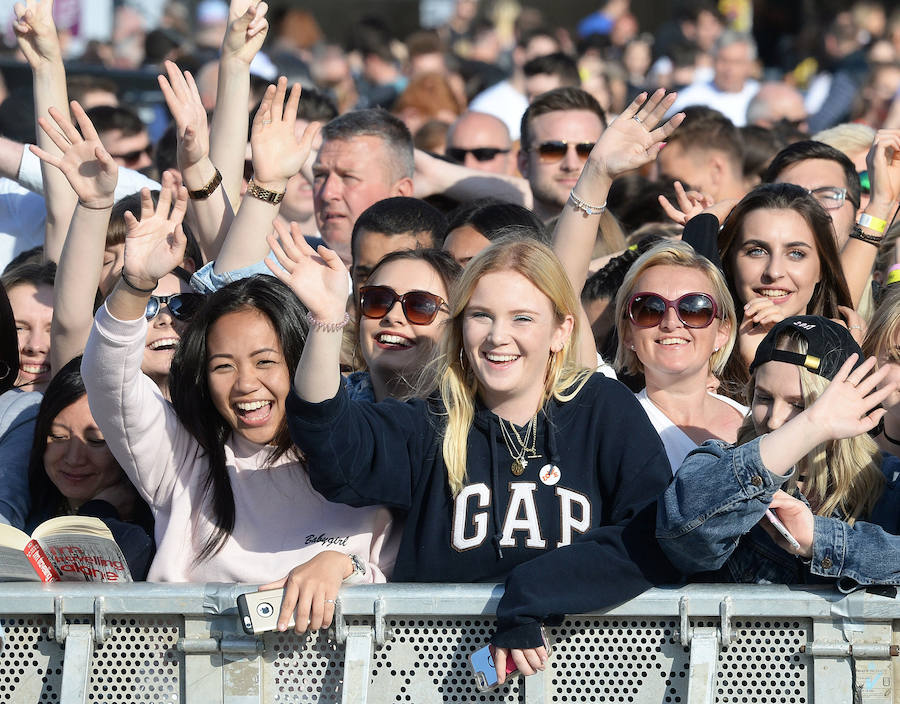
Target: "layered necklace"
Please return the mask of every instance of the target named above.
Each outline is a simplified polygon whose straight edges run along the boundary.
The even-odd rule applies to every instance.
[[[513,460],[510,467],[511,473],[515,476],[522,475],[528,463],[528,459],[533,459],[539,456],[536,452],[536,438],[537,412],[525,426],[524,439],[518,432],[514,424],[510,422],[507,430],[507,421],[498,417],[503,439],[509,453]]]

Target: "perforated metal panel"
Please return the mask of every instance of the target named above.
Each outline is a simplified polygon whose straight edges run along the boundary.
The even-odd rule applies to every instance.
[[[293,634],[271,633],[264,635],[265,653],[264,700],[278,703],[287,702],[294,704],[333,704],[340,701],[344,661],[344,649],[334,641],[330,631],[319,631],[301,638]]]
[[[807,620],[787,621],[753,620],[733,622],[733,642],[720,653],[718,662],[717,701],[723,704],[742,704],[749,701],[758,704],[807,704],[810,700],[810,684],[808,658],[799,654],[799,648],[808,642],[811,622]]]
[[[568,619],[561,627],[548,629],[548,637],[553,646],[552,702],[655,702],[678,703],[686,701],[689,652],[681,644],[676,631],[677,625],[674,620],[654,620]]]
[[[2,637],[5,642],[0,659],[0,701],[32,704],[59,701],[62,675],[63,650],[53,639],[48,637],[48,630],[52,623],[51,617],[33,616],[10,616],[0,619]]]
[[[96,702],[112,702],[125,704],[132,702],[167,702],[173,704],[181,701],[181,674],[182,658],[175,647],[181,632],[180,623],[174,619],[143,617],[139,618],[111,618],[107,620],[107,636],[103,643],[95,649],[91,669],[89,699]]]
[[[522,701],[519,679],[512,679],[511,683],[491,692],[481,693],[476,690],[468,661],[470,655],[488,642],[494,627],[494,620],[474,618],[454,619],[388,619],[387,625],[394,637],[381,648],[375,650],[369,697],[374,704],[439,702],[454,703],[458,702],[501,703],[505,704]]]

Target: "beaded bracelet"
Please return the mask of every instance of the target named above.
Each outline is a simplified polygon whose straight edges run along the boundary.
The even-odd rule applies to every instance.
[[[349,313],[345,313],[343,319],[339,322],[323,322],[314,317],[314,316],[310,310],[306,315],[307,321],[312,329],[324,332],[337,332],[343,329],[348,323],[350,319]]]
[[[607,204],[606,202],[598,206],[594,206],[587,203],[577,196],[573,189],[569,195],[569,199],[575,208],[584,212],[588,215],[596,215],[601,214],[605,211]]]

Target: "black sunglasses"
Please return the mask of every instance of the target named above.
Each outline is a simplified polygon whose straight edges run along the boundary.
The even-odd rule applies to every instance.
[[[575,143],[562,140],[553,140],[539,144],[531,150],[537,152],[542,163],[553,163],[561,161],[565,156],[568,150],[570,144],[575,147],[576,152],[583,163],[587,160],[594,146],[594,143],[588,142]]]
[[[166,296],[151,295],[145,310],[145,318],[149,321],[156,317],[164,306],[168,306],[171,313],[177,320],[187,321],[196,313],[202,302],[203,295],[196,293],[180,293]]]
[[[119,159],[128,164],[135,163],[145,154],[152,157],[153,144],[148,144],[147,146],[141,149],[121,154],[110,154],[115,159]]]
[[[404,315],[411,324],[420,325],[427,325],[432,323],[444,302],[443,298],[428,292],[415,290],[399,295],[389,286],[360,286],[360,312],[366,317],[373,319],[380,319],[386,316],[396,303],[400,301]]]
[[[492,148],[487,147],[481,148],[466,149],[462,148],[448,147],[445,152],[447,156],[461,163],[464,162],[467,154],[471,153],[477,161],[484,162],[492,160],[499,154],[504,154],[509,153],[510,149]]]
[[[661,323],[669,307],[673,308],[682,324],[689,328],[707,328],[718,315],[718,305],[708,294],[697,292],[687,293],[674,300],[669,300],[656,293],[641,292],[635,294],[630,298],[627,308],[627,315],[635,326],[642,328],[655,327]]]

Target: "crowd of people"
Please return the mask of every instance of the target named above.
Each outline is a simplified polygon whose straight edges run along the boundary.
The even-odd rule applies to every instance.
[[[627,0],[608,0],[572,33],[552,26],[552,15],[504,1],[457,0],[447,22],[398,41],[384,18],[361,21],[348,48],[327,41],[308,12],[247,0],[201,2],[196,46],[172,40],[184,13],[171,2],[134,65],[156,73],[162,102],[151,110],[119,103],[115,83],[66,73],[67,33],[56,26],[52,0],[25,0],[14,7],[17,53],[34,74],[32,96],[7,96],[0,115],[34,113],[34,137],[0,136],[0,519],[27,531],[53,515],[94,515],[109,525],[137,580],[259,583],[285,588],[278,628],[317,629],[331,624],[340,585],[364,582],[505,582],[492,641],[501,683],[510,657],[526,676],[544,668],[547,656],[540,626],[623,602],[654,585],[691,581],[829,583],[844,591],[900,581],[900,227],[900,22],[871,0],[827,18],[821,52],[805,55],[800,37],[775,59],[758,51],[743,12],[728,16],[706,0],[685,1],[654,36],[641,32]],[[84,57],[123,68],[114,43],[88,46]]]

